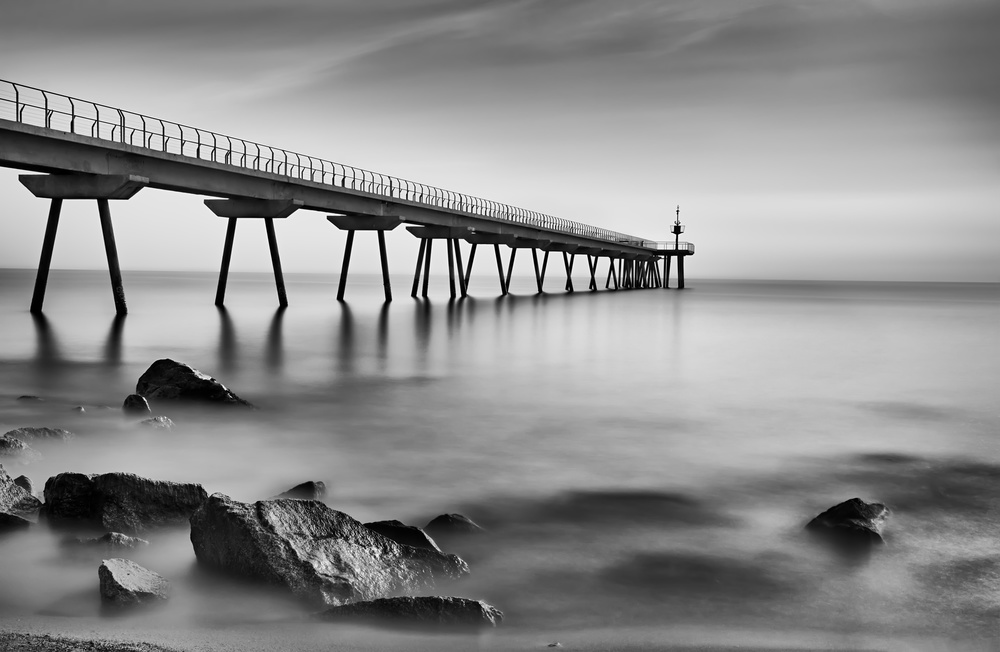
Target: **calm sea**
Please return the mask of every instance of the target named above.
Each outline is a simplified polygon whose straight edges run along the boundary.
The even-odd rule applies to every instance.
[[[483,272],[466,300],[448,301],[447,278],[432,279],[430,301],[409,298],[409,278],[394,278],[395,302],[383,305],[379,277],[352,276],[346,303],[336,302],[336,277],[291,274],[287,279],[290,308],[280,312],[269,275],[234,274],[224,311],[213,307],[215,274],[126,272],[129,316],[116,320],[106,272],[53,272],[42,319],[27,313],[34,272],[0,269],[0,429],[29,425],[64,427],[80,435],[72,444],[37,445],[44,458],[25,466],[3,461],[12,476],[27,474],[39,489],[55,473],[127,471],[158,479],[195,482],[245,501],[266,498],[304,480],[324,480],[331,489],[326,503],[363,521],[395,518],[419,526],[441,512],[463,512],[490,531],[464,551],[474,574],[448,593],[487,600],[506,612],[506,622],[496,633],[474,640],[480,649],[539,649],[558,640],[566,648],[629,649],[703,645],[817,649],[1000,650],[1000,285],[698,281],[684,291],[556,292],[535,296],[532,278],[516,279],[511,297],[497,298],[496,279]],[[0,539],[0,628],[115,637],[141,636],[179,645],[250,648],[413,648],[413,637],[288,624],[298,608],[257,589],[201,576],[184,529],[151,534],[152,545],[133,558],[175,582],[169,607],[126,619],[100,616],[95,559],[67,553],[58,543],[66,534],[41,527]],[[148,364],[164,356],[185,362],[217,378],[261,409],[218,414],[161,407],[177,424],[171,432],[140,429],[116,410]],[[855,496],[888,504],[887,546],[868,560],[846,560],[801,535],[804,523],[829,506]],[[37,395],[45,401],[17,401],[19,395]]]

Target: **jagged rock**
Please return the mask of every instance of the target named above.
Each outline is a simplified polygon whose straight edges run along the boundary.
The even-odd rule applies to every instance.
[[[31,522],[28,520],[20,516],[4,512],[0,512],[0,534],[25,529],[31,526]]]
[[[12,480],[2,465],[0,465],[0,511],[16,515],[32,514],[41,507],[41,502],[29,492]]]
[[[336,605],[432,588],[438,580],[456,579],[468,573],[468,565],[457,556],[400,545],[370,530],[354,519],[317,501],[283,499],[241,503],[221,494],[214,494],[191,518],[191,539],[198,562],[230,573],[283,586],[300,598],[314,604]]]
[[[69,440],[75,438],[75,434],[67,430],[59,428],[37,427],[21,427],[7,432],[4,436],[18,439],[25,442],[30,442],[40,440]]]
[[[45,512],[51,520],[77,519],[95,522],[110,530],[128,532],[139,532],[155,527],[182,522],[190,517],[207,498],[207,494],[200,484],[157,481],[126,473],[110,473],[90,476],[77,473],[62,473],[47,479],[44,490]]]
[[[322,500],[326,494],[326,486],[324,482],[320,481],[306,481],[276,496],[279,499],[284,498],[306,500]]]
[[[169,418],[165,416],[156,416],[140,421],[139,424],[145,427],[154,429],[167,430],[174,428],[174,422]]]
[[[503,620],[503,613],[498,609],[482,601],[453,597],[426,596],[422,597],[391,597],[337,606],[317,614],[317,618],[328,621],[346,620],[355,622],[423,627],[463,629],[496,627]]]
[[[41,459],[41,454],[35,450],[22,440],[6,436],[0,436],[0,457],[8,458],[23,464],[26,464]]]
[[[809,531],[827,538],[837,544],[863,548],[883,544],[882,532],[889,512],[885,505],[878,503],[867,503],[859,498],[852,498],[825,511],[810,521],[805,527]]]
[[[161,576],[127,559],[114,558],[103,561],[98,571],[101,597],[103,602],[119,606],[131,606],[166,600],[169,595],[169,582]]]
[[[402,545],[406,545],[433,550],[441,552],[441,550],[432,538],[421,529],[415,526],[407,525],[397,520],[388,520],[368,523],[363,524],[368,528]]]
[[[33,494],[34,490],[33,484],[31,480],[26,475],[21,475],[13,480],[14,484],[22,488],[30,494]]]
[[[136,386],[136,394],[151,400],[164,401],[183,401],[216,403],[228,405],[239,405],[251,407],[251,404],[239,397],[217,380],[185,364],[168,359],[161,359],[153,363],[140,377]]]
[[[119,549],[134,549],[150,545],[148,541],[137,537],[133,537],[117,532],[109,532],[100,537],[92,538],[76,537],[65,542],[74,545],[105,548],[109,551]]]
[[[146,398],[138,394],[129,394],[124,400],[122,408],[126,414],[135,415],[146,415],[151,413],[151,411]]]

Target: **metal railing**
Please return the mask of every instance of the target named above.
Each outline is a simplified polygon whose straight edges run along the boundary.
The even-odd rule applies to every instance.
[[[380,198],[395,199],[435,208],[458,211],[477,216],[637,247],[652,248],[659,244],[645,239],[497,202],[395,177],[169,121],[0,79],[0,118],[159,152],[168,153],[351,190]]]
[[[687,242],[682,242],[676,243],[673,241],[666,241],[650,242],[648,241],[643,244],[644,247],[654,249],[658,251],[686,251],[692,254],[695,252],[695,248],[694,244]]]

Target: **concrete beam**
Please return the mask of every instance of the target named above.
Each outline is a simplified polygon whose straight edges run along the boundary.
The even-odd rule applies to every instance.
[[[554,242],[551,242],[541,248],[545,251],[554,252],[580,253],[580,245]]]
[[[384,231],[393,230],[403,222],[401,216],[382,216],[360,215],[354,214],[352,215],[333,215],[327,216],[327,220],[339,229],[351,231],[357,230],[366,231]]]
[[[604,249],[595,247],[584,247],[582,246],[578,248],[572,253],[583,255],[602,256],[609,255],[610,252]]]
[[[281,219],[287,217],[303,206],[303,202],[299,200],[272,200],[240,198],[238,199],[210,199],[204,200],[205,205],[218,217],[229,218],[260,218]]]
[[[551,240],[534,239],[530,238],[516,237],[513,242],[508,243],[508,246],[513,249],[524,248],[543,248],[551,244]]]
[[[515,240],[516,236],[512,234],[503,234],[489,233],[474,231],[469,231],[461,237],[471,244],[493,245],[505,245],[509,244]]]
[[[412,226],[406,227],[406,230],[416,237],[423,239],[448,239],[462,237],[468,230],[462,227],[450,227],[442,226],[426,225],[424,226]]]
[[[19,180],[35,197],[50,199],[129,199],[149,184],[149,178],[133,175],[52,174],[47,175],[19,175]]]

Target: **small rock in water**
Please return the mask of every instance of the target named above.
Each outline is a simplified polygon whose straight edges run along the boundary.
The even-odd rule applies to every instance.
[[[421,529],[415,526],[407,525],[397,520],[388,520],[375,522],[365,523],[366,527],[402,545],[406,545],[433,550],[441,552],[441,550],[432,538]]]
[[[853,498],[829,509],[812,519],[806,526],[807,530],[824,537],[836,544],[861,551],[866,550],[872,546],[884,544],[882,533],[889,511],[884,504],[878,503],[867,503],[859,498]]]
[[[17,515],[34,514],[41,506],[41,502],[29,492],[12,480],[2,465],[0,465],[0,512],[4,512]]]
[[[217,380],[185,364],[168,359],[156,360],[142,375],[137,382],[135,393],[150,400],[162,400],[212,403],[252,407],[251,404],[238,396]]]
[[[89,538],[77,537],[68,541],[69,544],[93,547],[102,547],[108,550],[123,549],[133,549],[148,546],[149,542],[141,538],[128,536],[117,532],[110,532],[98,538]]]
[[[119,606],[132,606],[166,600],[169,595],[169,582],[161,576],[127,559],[114,558],[104,561],[98,569],[101,598],[104,603]]]
[[[553,643],[548,644],[547,648],[548,647],[556,648],[563,647],[561,643],[557,642],[553,642]]]
[[[142,420],[138,423],[145,427],[163,430],[168,430],[173,428],[175,424],[171,419],[165,416],[157,416]]]
[[[4,435],[0,437],[0,457],[9,458],[20,463],[25,464],[41,459],[41,454],[32,448],[22,440]]]
[[[18,401],[44,401],[41,397],[34,395],[22,395],[17,398]]]
[[[325,483],[321,481],[306,481],[276,496],[276,498],[285,498],[305,500],[321,500],[325,497],[327,489]]]
[[[32,524],[30,521],[20,516],[11,514],[4,512],[0,512],[0,533],[4,533],[29,528]]]
[[[83,406],[74,406],[76,407],[72,408],[74,412],[75,411],[81,413],[85,413],[86,411],[85,407]]]
[[[74,438],[75,434],[67,430],[59,428],[37,427],[22,427],[7,432],[4,436],[19,439],[26,442],[41,440],[61,440],[66,441]]]
[[[393,597],[352,603],[335,607],[320,613],[316,617],[326,621],[344,620],[395,625],[453,629],[472,629],[495,627],[503,620],[503,614],[500,610],[485,602],[463,598],[453,597],[426,596],[422,597]]]
[[[14,484],[25,489],[28,493],[33,494],[34,490],[32,481],[26,475],[21,475],[14,479]]]
[[[138,394],[131,394],[124,399],[122,408],[125,413],[131,415],[143,415],[150,414],[151,411],[146,398]]]

